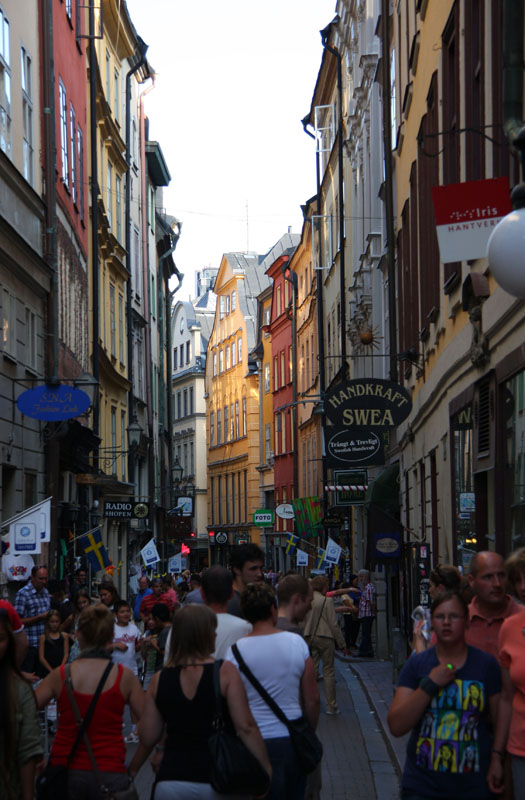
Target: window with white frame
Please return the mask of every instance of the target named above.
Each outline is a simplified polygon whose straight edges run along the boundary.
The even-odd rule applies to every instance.
[[[217,375],[217,352],[213,353],[213,377],[216,377]]]
[[[122,481],[125,482],[126,480],[126,460],[125,456],[126,452],[126,416],[124,411],[121,411],[120,419],[121,457],[121,467]]]
[[[76,117],[73,105],[74,104],[70,103],[69,127],[71,162],[71,193],[73,202],[76,204],[77,200],[77,158],[76,135]]]
[[[25,311],[26,341],[26,357],[25,362],[27,367],[33,370],[37,370],[37,320],[35,312],[26,306]]]
[[[84,204],[84,165],[83,160],[84,156],[83,143],[83,135],[81,127],[77,125],[77,160],[78,182],[79,207],[80,215],[80,219],[84,221],[84,213],[85,209]]]
[[[242,428],[242,435],[245,436],[247,435],[247,401],[246,397],[242,397],[242,417],[243,421]]]
[[[230,357],[231,353],[230,348],[228,345],[225,349],[226,355],[226,370],[230,369],[231,363],[231,359]]]
[[[125,364],[124,340],[124,301],[123,296],[119,291],[118,304],[118,324],[119,338],[119,355],[120,363]]]
[[[226,296],[222,295],[219,298],[219,316],[221,320],[222,320],[225,315],[225,297]]]
[[[106,100],[109,105],[110,103],[110,83],[111,79],[110,70],[110,55],[109,50],[106,49]]]
[[[3,352],[14,357],[16,356],[16,297],[4,288],[2,292],[2,348]]]
[[[59,104],[60,126],[61,161],[61,177],[66,187],[69,187],[69,169],[68,146],[68,131],[67,108],[67,99],[65,86],[60,78],[59,80]]]
[[[109,225],[112,228],[112,197],[113,175],[113,166],[108,159],[107,168],[107,175],[106,198],[106,208]]]
[[[271,424],[266,422],[265,427],[265,463],[268,464],[271,458]]]
[[[71,21],[72,17],[72,0],[65,0],[65,8],[68,19]]]
[[[228,295],[227,294],[225,299],[226,305],[226,314],[227,316],[230,312],[230,296]]]
[[[11,122],[12,118],[11,99],[11,80],[10,57],[10,27],[9,22],[3,11],[0,8],[0,148],[9,156],[11,156],[12,147],[11,136]]]
[[[116,307],[115,286],[111,283],[109,287],[110,307],[110,353],[112,357],[116,358]]]
[[[116,175],[115,182],[115,195],[116,207],[115,211],[116,215],[116,236],[119,241],[121,241],[122,235],[122,219],[121,196],[121,177],[118,175]]]
[[[211,410],[210,415],[210,447],[214,447],[215,425],[215,412]]]
[[[237,361],[240,365],[242,362],[242,337],[239,337],[237,342],[238,348],[238,356]]]
[[[136,297],[140,298],[140,284],[139,280],[140,274],[140,259],[141,255],[140,250],[140,232],[138,228],[134,227],[133,245],[132,268],[132,272],[133,286]]]
[[[178,348],[176,345],[173,349],[173,368],[175,371],[178,367]]]
[[[240,433],[239,407],[239,402],[237,399],[235,402],[235,435],[236,439],[239,439]]]
[[[229,431],[229,411],[228,406],[224,406],[224,441],[226,442],[228,441]]]
[[[265,362],[264,367],[264,390],[265,392],[269,392],[271,388],[270,379],[270,364]]]
[[[112,451],[116,454],[117,448],[117,411],[116,407],[111,407],[111,447]],[[113,474],[116,474],[116,465],[118,460],[116,457],[113,463]]]
[[[219,350],[219,373],[222,373],[224,370],[224,354],[223,350]]]
[[[232,291],[231,300],[231,311],[233,312],[236,308],[236,291],[234,290]]]
[[[114,71],[114,114],[116,122],[119,123],[120,121],[120,109],[119,105],[120,101],[120,85],[119,87],[120,79],[120,73],[116,68]]]
[[[217,409],[217,445],[223,444],[222,443],[222,420],[221,409]]]
[[[236,346],[234,341],[231,346],[231,362],[233,368],[236,364]]]
[[[33,182],[33,114],[32,91],[32,73],[31,69],[32,63],[31,58],[24,47],[21,47],[21,79],[22,101],[22,125],[23,147],[23,169],[24,177],[31,185]]]

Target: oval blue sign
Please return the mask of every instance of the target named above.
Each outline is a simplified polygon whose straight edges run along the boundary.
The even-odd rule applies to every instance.
[[[91,404],[89,395],[82,390],[66,385],[51,386],[45,385],[24,392],[19,396],[16,402],[20,412],[25,415],[42,421],[60,421],[76,417],[87,411]]]

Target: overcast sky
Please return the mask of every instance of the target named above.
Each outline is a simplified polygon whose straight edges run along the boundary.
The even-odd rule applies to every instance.
[[[149,44],[148,58],[158,76],[155,90],[147,95],[145,103],[150,122],[149,138],[160,143],[173,180],[165,193],[166,211],[182,221],[182,234],[174,256],[178,267],[185,275],[180,300],[194,294],[194,270],[207,266],[218,267],[223,252],[248,249],[265,254],[289,227],[299,234],[302,224],[301,205],[315,193],[315,142],[303,132],[301,120],[309,111],[322,54],[320,31],[334,18],[336,0],[132,0],[126,2],[138,34]]]

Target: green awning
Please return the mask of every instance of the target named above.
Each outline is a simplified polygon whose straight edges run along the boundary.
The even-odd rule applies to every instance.
[[[399,463],[398,461],[388,466],[368,485],[365,498],[365,505],[373,504],[386,511],[397,512],[400,507]]]

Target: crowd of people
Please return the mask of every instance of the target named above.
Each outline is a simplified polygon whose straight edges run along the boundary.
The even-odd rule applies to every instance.
[[[288,723],[304,719],[314,732],[321,712],[320,686],[324,686],[325,714],[338,715],[334,661],[335,650],[369,658],[372,653],[371,626],[376,613],[375,587],[364,569],[345,586],[331,589],[325,574],[309,580],[295,572],[265,580],[263,553],[255,544],[235,548],[230,567],[213,566],[196,575],[150,580],[142,574],[131,602],[120,597],[111,580],[102,581],[95,592],[87,586],[85,570],[77,569],[67,598],[62,586],[49,585],[46,566],[34,566],[29,582],[17,593],[13,606],[0,600],[0,701],[6,713],[0,714],[0,786],[6,787],[6,796],[32,800],[35,778],[44,764],[37,711],[56,701],[59,716],[48,760],[53,769],[66,765],[69,795],[86,799],[129,789],[142,766],[149,760],[155,773],[154,800],[227,797],[212,788],[213,762],[207,744],[216,727],[217,691],[222,699],[229,726],[271,779],[268,799],[318,800],[321,788],[321,762],[306,772]],[[414,637],[387,718],[393,735],[410,734],[401,788],[403,800],[459,799],[484,800],[500,794],[506,800],[525,797],[525,751],[522,735],[525,724],[525,681],[523,664],[525,620],[525,548],[506,559],[493,552],[480,552],[473,557],[468,578],[452,565],[437,566],[430,575],[430,610],[414,615]],[[124,738],[123,726],[131,723],[131,732]]]

